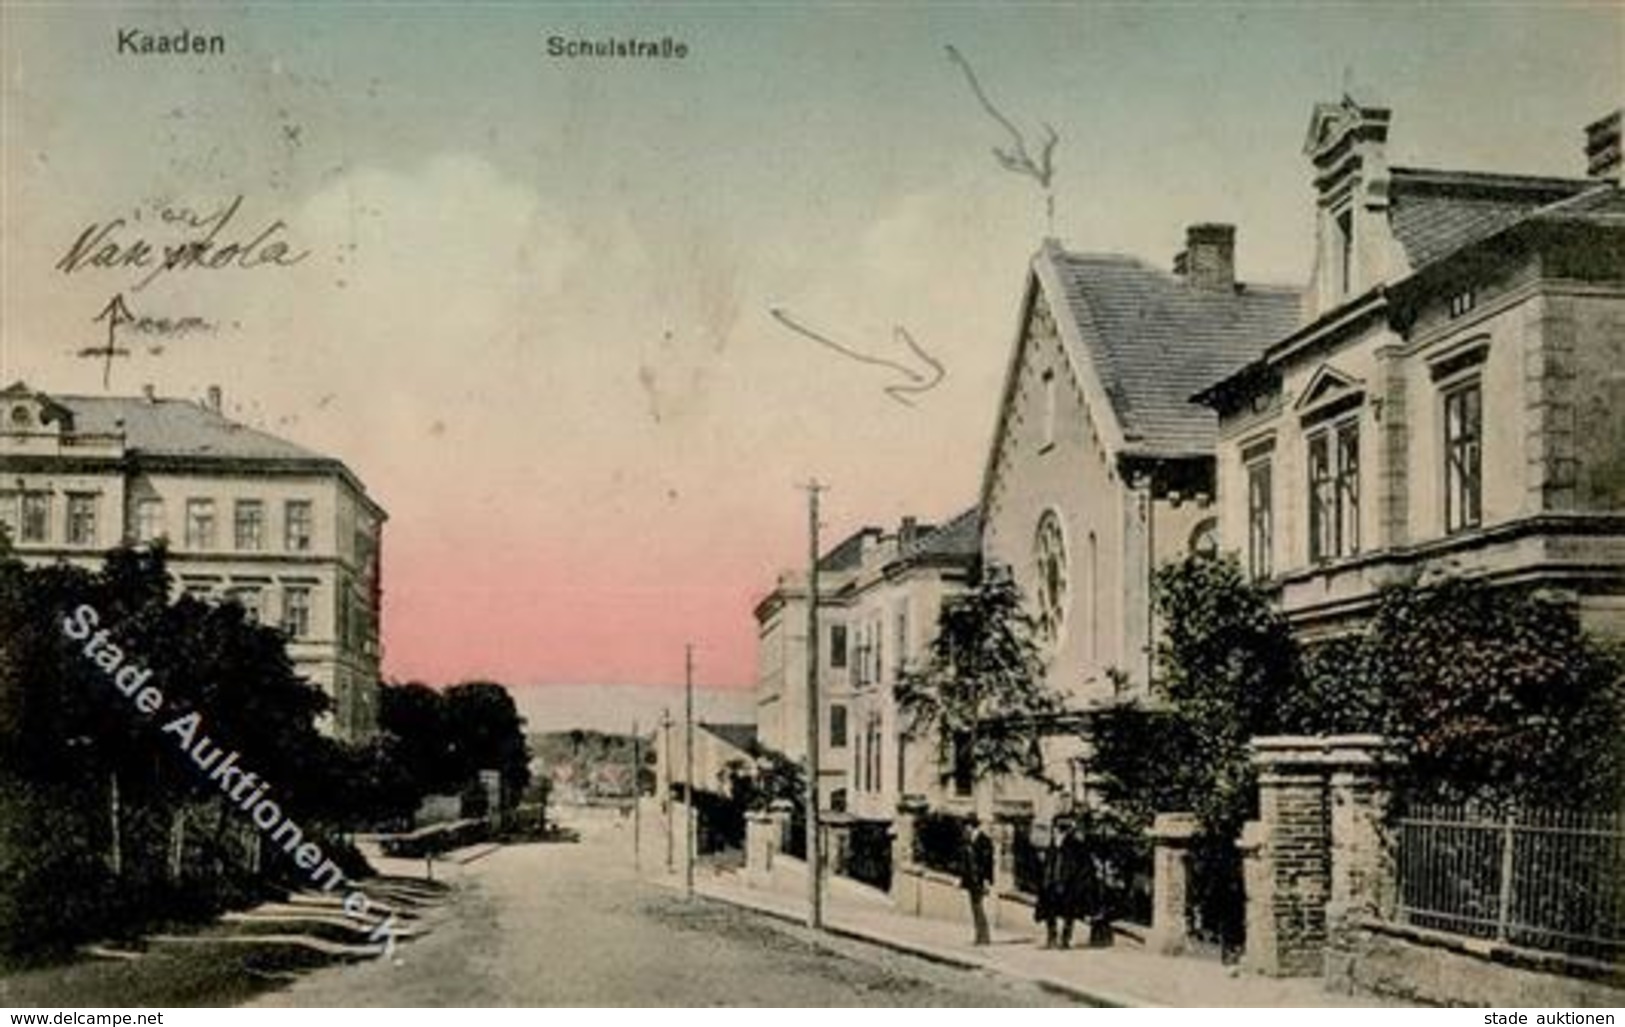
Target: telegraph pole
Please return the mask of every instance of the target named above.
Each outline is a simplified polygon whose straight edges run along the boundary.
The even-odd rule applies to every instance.
[[[631,782],[632,780],[634,863],[635,872],[641,873],[641,786],[640,782],[641,764],[641,748],[638,722],[635,718],[632,723],[632,734],[633,752]]]
[[[692,900],[694,892],[694,864],[696,856],[696,808],[694,798],[694,716],[693,693],[693,645],[689,644],[685,646],[685,814],[685,896]]]
[[[664,754],[663,767],[665,774],[662,804],[665,811],[666,837],[666,870],[668,874],[674,873],[674,845],[672,783],[672,766],[671,729],[673,721],[669,709],[663,709],[661,725],[664,733]]]
[[[813,478],[805,487],[809,502],[809,562],[807,600],[808,604],[806,654],[807,676],[807,720],[806,846],[809,897],[808,926],[820,930],[823,922],[823,857],[819,816],[820,739],[821,706],[819,696],[820,637],[819,632],[819,496],[826,487]]]

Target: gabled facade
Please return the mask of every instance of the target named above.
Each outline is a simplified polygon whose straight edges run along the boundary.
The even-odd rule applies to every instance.
[[[1604,154],[1611,123],[1613,162],[1594,163],[1589,177],[1567,179],[1388,167],[1384,154],[1390,112],[1347,100],[1315,109],[1306,145],[1317,192],[1317,253],[1302,327],[1272,339],[1259,359],[1198,395],[1221,415],[1218,454],[1222,546],[1239,553],[1252,574],[1279,587],[1282,606],[1303,632],[1337,632],[1359,618],[1383,582],[1444,569],[1571,590],[1593,623],[1621,624],[1625,597],[1625,202],[1617,183],[1618,115],[1592,126],[1592,151]]]
[[[1155,631],[1149,579],[1156,566],[1213,541],[1213,455],[1217,418],[1187,401],[1193,387],[1255,359],[1264,340],[1289,329],[1298,320],[1300,297],[1295,289],[1242,284],[1234,278],[1234,230],[1228,225],[1197,225],[1188,230],[1188,246],[1170,273],[1125,256],[1069,253],[1050,241],[1035,256],[1025,284],[1020,319],[983,481],[983,559],[1009,567],[1033,607],[1047,659],[1049,682],[1079,711],[1148,694]]]
[[[177,590],[209,598],[236,600],[254,617],[286,629],[295,669],[335,698],[330,727],[342,737],[363,738],[375,729],[380,657],[381,533],[385,515],[345,464],[224,418],[216,390],[205,403],[157,397],[50,396],[18,382],[0,392],[0,526],[20,558],[33,565],[62,561],[99,569],[104,551],[122,543],[145,544],[164,539]]]

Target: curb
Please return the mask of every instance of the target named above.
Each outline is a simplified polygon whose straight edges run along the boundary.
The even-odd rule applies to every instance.
[[[874,945],[958,969],[979,970],[1032,983],[1044,990],[1067,997],[1096,1008],[1148,1008],[1153,1004],[1106,990],[1084,987],[1052,977],[979,961],[967,956],[915,942],[910,942],[826,922],[821,930],[833,936]],[[720,894],[697,886],[694,892],[697,896],[756,913],[783,922],[805,926],[804,918],[767,906],[754,904],[744,899]],[[664,880],[644,878],[663,887],[674,887]]]

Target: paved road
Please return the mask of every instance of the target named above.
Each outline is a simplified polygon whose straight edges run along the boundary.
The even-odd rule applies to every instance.
[[[691,904],[664,888],[634,879],[622,827],[590,826],[581,844],[511,846],[443,875],[458,885],[429,935],[400,947],[395,964],[381,960],[323,969],[253,1003],[264,1006],[420,1006],[561,1005],[702,1006],[915,1006],[1066,1005],[1065,1000],[1028,984],[944,966],[855,941],[818,936],[800,927],[701,899]]]

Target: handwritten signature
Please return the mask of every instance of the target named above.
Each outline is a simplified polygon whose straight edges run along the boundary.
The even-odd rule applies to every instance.
[[[263,267],[291,267],[310,256],[310,250],[293,251],[291,244],[281,237],[288,226],[281,218],[264,225],[257,233],[227,232],[243,207],[244,197],[240,194],[215,212],[201,212],[181,207],[163,207],[158,220],[166,226],[178,226],[183,232],[203,235],[166,244],[141,235],[130,235],[128,220],[122,217],[89,224],[53,268],[67,275],[89,270],[134,269],[144,273],[131,289],[138,292],[162,274],[194,270],[215,271],[231,268],[250,270]]]

